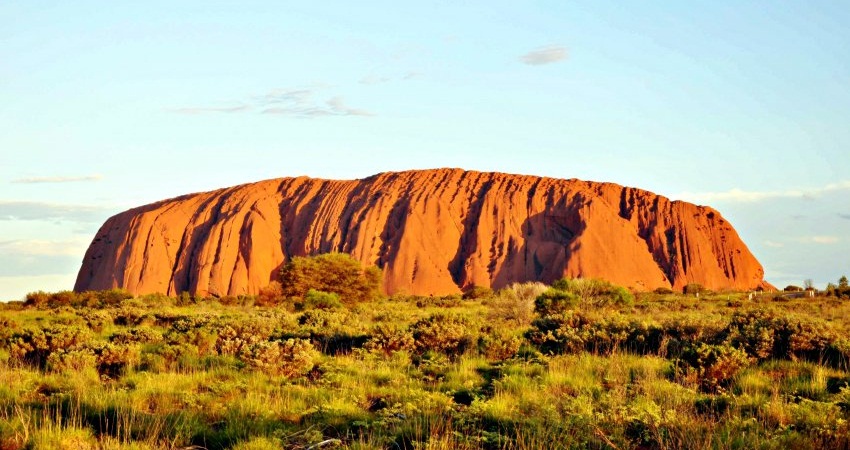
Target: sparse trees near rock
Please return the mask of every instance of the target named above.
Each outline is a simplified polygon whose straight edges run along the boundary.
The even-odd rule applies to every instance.
[[[359,261],[347,254],[341,253],[328,253],[315,256],[301,257],[294,257],[281,269],[281,290],[283,295],[289,297],[304,298],[311,289],[339,295],[341,302],[346,305],[351,305],[376,298],[380,295],[380,291],[382,275],[380,269],[374,266],[363,268]]]

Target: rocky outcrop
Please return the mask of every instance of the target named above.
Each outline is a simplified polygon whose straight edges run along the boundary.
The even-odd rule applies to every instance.
[[[366,264],[383,267],[386,293],[451,294],[473,285],[500,287],[515,281],[538,280],[548,282],[561,277],[598,277],[642,291],[662,287],[678,289],[691,282],[713,289],[752,289],[764,285],[762,268],[729,223],[713,208],[675,201],[642,190],[605,183],[447,169],[378,174],[362,180],[342,181],[301,177],[269,180],[208,192],[187,195],[128,210],[109,219],[98,232],[85,255],[74,290],[123,288],[137,294],[158,292],[173,295],[186,291],[200,295],[254,294],[276,277],[287,257],[338,251],[348,253]]]

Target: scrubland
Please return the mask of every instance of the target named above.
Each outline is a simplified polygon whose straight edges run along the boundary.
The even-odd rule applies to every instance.
[[[637,294],[594,280],[563,280],[550,287],[533,283],[517,284],[496,292],[475,288],[464,297],[381,296],[351,304],[333,293],[310,291],[298,299],[277,297],[173,298],[156,295],[134,297],[122,291],[30,294],[27,303],[10,303],[0,310],[0,449],[278,449],[282,448],[413,449],[527,449],[550,448],[643,449],[829,449],[850,447],[850,340],[850,301],[831,297],[788,299],[764,293],[749,299],[747,294]]]

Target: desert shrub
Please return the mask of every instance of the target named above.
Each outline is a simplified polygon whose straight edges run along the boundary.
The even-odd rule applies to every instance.
[[[122,305],[119,309],[115,310],[112,314],[114,325],[121,326],[128,326],[151,325],[156,324],[156,316],[150,311],[138,306]]]
[[[468,331],[470,324],[466,318],[445,313],[437,313],[417,321],[411,328],[417,351],[422,352],[429,350],[441,352],[449,356],[459,356],[472,346],[473,338]]]
[[[197,314],[199,315],[181,316],[177,317],[172,320],[170,332],[179,333],[184,333],[190,330],[205,327],[213,323],[217,319],[213,316],[208,314]]]
[[[689,283],[683,287],[683,293],[687,295],[695,295],[709,292],[704,286],[698,283]]]
[[[47,357],[46,366],[48,370],[61,373],[76,372],[82,372],[97,368],[97,357],[91,349],[84,348],[73,350],[61,350],[53,352]]]
[[[249,367],[274,376],[281,376],[287,378],[293,378],[304,375],[312,369],[318,353],[309,341],[301,339],[288,339],[284,341],[266,341],[258,342],[242,347],[237,357]]]
[[[661,324],[665,336],[677,344],[687,344],[699,342],[712,343],[719,343],[724,339],[724,335],[727,324],[719,320],[714,320],[706,318],[689,316],[672,319],[665,319]]]
[[[163,339],[163,335],[157,330],[149,328],[132,328],[124,330],[120,330],[114,333],[109,337],[109,341],[116,344],[129,344],[136,343],[145,344],[161,342]]]
[[[382,275],[380,269],[375,267],[363,268],[359,262],[348,254],[340,253],[329,253],[310,257],[293,257],[281,270],[281,281],[283,296],[303,298],[307,293],[311,289],[338,294],[342,302],[347,305],[351,305],[376,298],[380,295],[380,287]]]
[[[412,296],[407,298],[408,301],[413,300],[418,308],[428,308],[432,307],[439,308],[453,308],[462,306],[462,295],[445,295],[443,296]]]
[[[554,315],[562,313],[577,306],[580,300],[578,295],[568,291],[554,288],[550,288],[538,296],[534,302],[534,311],[543,316]]]
[[[726,330],[727,340],[731,345],[742,349],[749,355],[755,358],[763,360],[769,358],[774,352],[775,333],[777,329],[777,319],[775,315],[765,310],[753,310],[734,313]]]
[[[199,353],[197,347],[187,344],[172,344],[158,345],[140,355],[139,366],[140,370],[158,373],[165,372],[170,370],[187,369],[193,369],[201,367],[200,361],[202,356]]]
[[[655,294],[664,295],[668,295],[673,294],[674,291],[672,289],[664,287],[661,287],[657,288],[653,291]]]
[[[825,323],[811,318],[803,318],[785,315],[780,316],[773,311],[759,309],[734,313],[724,333],[728,343],[744,350],[752,357],[761,360],[772,358],[789,359],[802,358],[819,361],[828,351],[833,344],[840,336]]]
[[[268,306],[280,304],[286,300],[285,296],[283,294],[283,287],[279,281],[272,281],[270,284],[260,289],[260,290],[256,297],[256,304],[259,306]]]
[[[375,326],[370,334],[369,340],[365,344],[366,349],[372,351],[380,352],[388,355],[398,351],[409,351],[415,349],[415,342],[411,332],[395,324],[388,324],[382,323]]]
[[[698,385],[702,391],[711,393],[724,392],[740,371],[747,367],[751,363],[747,353],[740,349],[727,345],[713,345],[702,343],[698,343],[689,346],[684,350],[678,360],[677,369],[680,376],[684,381]]]
[[[5,317],[0,317],[0,347],[7,346],[14,333],[20,331],[21,327],[18,322],[12,319]]]
[[[217,338],[215,346],[217,352],[221,355],[236,355],[242,351],[247,347],[268,340],[274,331],[274,325],[270,320],[254,317],[250,319],[237,318],[225,319],[216,327],[217,332]]]
[[[488,328],[485,332],[480,335],[478,341],[478,348],[480,353],[489,361],[502,361],[514,357],[517,353],[523,342],[523,338],[501,328]]]
[[[488,287],[474,285],[463,291],[462,299],[469,300],[473,300],[489,298],[493,296],[494,294],[493,290]]]
[[[342,308],[343,305],[338,294],[330,292],[319,291],[314,289],[309,289],[304,296],[304,300],[301,304],[302,309],[333,309]]]
[[[113,317],[109,312],[100,310],[84,309],[77,311],[77,313],[85,322],[88,327],[94,332],[99,333],[107,326],[113,322]]]
[[[302,330],[309,332],[316,332],[336,330],[348,329],[352,326],[355,319],[349,311],[345,310],[309,310],[298,316],[298,325],[302,327]]]
[[[545,353],[553,353],[557,354],[568,353],[574,353],[584,350],[586,342],[582,330],[588,326],[592,321],[586,314],[576,311],[567,311],[560,314],[549,314],[534,320],[531,328],[526,334],[527,339]]]
[[[24,305],[28,307],[40,308],[47,307],[50,300],[50,294],[43,291],[29,292],[25,297]]]
[[[526,283],[514,283],[502,289],[493,297],[487,300],[485,304],[488,306],[488,319],[492,321],[495,320],[512,322],[520,326],[526,326],[530,324],[534,317],[535,309],[535,300],[549,288],[545,284],[537,282],[528,282]]]
[[[357,317],[347,309],[325,310],[314,309],[305,312],[298,317],[299,328],[296,335],[303,337],[309,337],[313,344],[324,353],[329,354],[345,353],[353,349],[363,347],[369,339],[368,332],[364,325]]]
[[[634,298],[633,294],[623,287],[615,285],[605,280],[579,278],[573,279],[563,278],[553,283],[551,288],[575,294],[578,297],[581,304],[591,306],[620,305],[629,305],[634,302]]]
[[[97,369],[99,373],[113,378],[122,374],[126,369],[138,366],[141,354],[140,348],[137,344],[121,345],[110,343],[106,343],[91,347],[96,357]]]
[[[802,287],[794,285],[787,285],[783,290],[783,291],[788,292],[800,292],[804,290]]]
[[[61,326],[54,325],[43,328],[27,328],[13,334],[8,341],[9,352],[11,360],[26,363],[39,368],[44,368],[51,353],[60,350],[71,350],[76,349],[89,342],[91,335],[88,329],[70,326]]]

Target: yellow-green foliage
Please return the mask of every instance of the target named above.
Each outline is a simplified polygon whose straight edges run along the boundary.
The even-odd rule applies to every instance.
[[[315,304],[299,311],[272,291],[264,301],[249,297],[226,299],[169,298],[158,296],[127,298],[123,292],[33,294],[31,305],[0,308],[0,449],[51,448],[144,450],[189,448],[258,450],[275,448],[428,449],[645,448],[670,449],[820,449],[850,447],[850,342],[850,306],[833,298],[772,302],[770,296],[750,300],[743,294],[701,294],[700,298],[664,292],[637,295],[633,300],[608,284],[595,280],[567,280],[552,288],[530,283],[469,296],[380,298],[323,309]],[[545,302],[559,296],[570,299],[565,303]]]
[[[377,298],[380,294],[381,272],[377,267],[369,267],[364,269],[358,261],[346,253],[328,253],[315,256],[305,257],[293,257],[281,270],[281,276],[282,294],[286,296],[302,298],[312,289],[324,292],[337,294],[343,303],[349,305]]]

